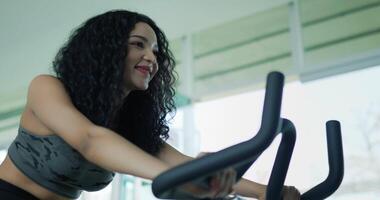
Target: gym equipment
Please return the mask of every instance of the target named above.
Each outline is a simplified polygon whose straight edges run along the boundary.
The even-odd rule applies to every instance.
[[[229,147],[219,151],[193,160],[175,167],[161,174],[154,179],[152,183],[152,189],[153,193],[157,198],[166,199],[196,199],[190,195],[180,190],[179,186],[187,183],[191,183],[200,187],[208,188],[208,182],[211,176],[217,172],[231,167],[235,169],[237,173],[237,182],[249,168],[257,159],[270,145],[278,134],[282,135],[268,183],[266,194],[267,200],[276,200],[281,199],[281,191],[283,187],[293,150],[296,138],[296,132],[294,124],[290,120],[280,117],[282,94],[284,83],[284,75],[279,72],[270,72],[267,77],[264,104],[260,129],[256,135],[251,139]],[[343,178],[344,170],[342,141],[339,121],[331,120],[326,123],[328,153],[329,165],[330,170],[327,178],[321,183],[302,194],[301,199],[306,200],[324,199],[334,193],[339,186]]]

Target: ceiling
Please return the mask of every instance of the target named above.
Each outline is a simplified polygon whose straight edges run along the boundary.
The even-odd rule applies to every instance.
[[[180,74],[178,93],[182,104],[214,98],[263,87],[265,76],[269,71],[276,70],[286,73],[288,81],[297,80],[305,81],[372,66],[380,63],[380,4],[380,0],[233,0],[114,0],[110,1],[96,0],[72,0],[62,1],[40,0],[31,1],[11,0],[0,0],[0,81],[0,121],[18,114],[24,102],[28,83],[36,75],[42,73],[50,73],[51,62],[55,54],[74,28],[90,17],[111,9],[127,9],[141,12],[153,18],[164,31],[170,40],[170,44],[178,63],[177,70]],[[192,92],[187,89],[190,83]],[[187,69],[190,62],[191,70]]]
[[[114,0],[110,1],[96,0],[72,0],[62,1],[40,0],[32,1],[10,0],[0,0],[0,76],[1,80],[0,91],[2,95],[0,99],[0,109],[6,103],[8,107],[18,103],[21,96],[25,95],[25,90],[30,80],[36,75],[42,73],[48,73],[54,55],[67,38],[72,30],[88,18],[111,9],[127,9],[141,12],[153,18],[165,32],[170,40],[186,34],[206,29],[211,26],[221,24],[226,21],[237,19],[250,14],[287,1],[281,0],[266,1],[262,0],[237,0],[233,1],[223,0],[128,0]]]

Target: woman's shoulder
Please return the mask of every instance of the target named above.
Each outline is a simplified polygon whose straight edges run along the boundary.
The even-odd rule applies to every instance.
[[[51,75],[45,74],[41,74],[33,78],[29,85],[27,99],[38,99],[48,97],[54,97],[52,96],[62,97],[66,98],[68,93],[67,93],[65,88],[62,82],[56,77]]]
[[[40,74],[36,76],[32,79],[32,80],[30,84],[43,83],[60,84],[61,84],[60,80],[56,77],[52,75],[46,74]]]
[[[52,75],[46,74],[42,74],[35,76],[31,81],[29,85],[29,91],[45,89],[53,89],[51,88],[59,89],[63,89],[63,83],[56,77]]]

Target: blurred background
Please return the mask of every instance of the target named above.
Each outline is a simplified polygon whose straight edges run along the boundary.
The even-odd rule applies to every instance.
[[[32,78],[41,73],[52,74],[51,63],[60,46],[66,41],[72,31],[88,18],[112,9],[126,9],[143,13],[155,20],[170,40],[170,47],[176,57],[178,78],[176,102],[179,108],[171,124],[171,144],[188,155],[194,156],[201,151],[216,151],[251,138],[259,129],[264,93],[263,89],[267,73],[274,70],[280,71],[286,75],[282,111],[282,115],[295,123],[297,130],[297,140],[286,181],[287,185],[294,185],[303,192],[325,179],[328,173],[327,149],[325,135],[325,121],[333,119],[341,121],[345,162],[345,175],[341,186],[329,199],[341,200],[360,199],[377,199],[380,195],[380,92],[376,92],[380,84],[380,0],[147,0],[68,0],[64,1],[50,0],[0,0],[0,162],[4,159],[9,145],[17,133],[20,114],[24,106],[27,87]],[[139,200],[154,199],[150,187],[150,181],[118,174],[112,184],[102,191],[82,194],[81,200]],[[268,181],[279,139],[279,137],[244,176],[249,179],[263,183]]]

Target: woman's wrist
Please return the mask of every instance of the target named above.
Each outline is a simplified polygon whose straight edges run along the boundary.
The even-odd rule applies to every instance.
[[[265,196],[267,186],[265,185],[251,181],[245,179],[241,179],[234,187],[234,191],[239,195],[247,197],[258,198]]]

